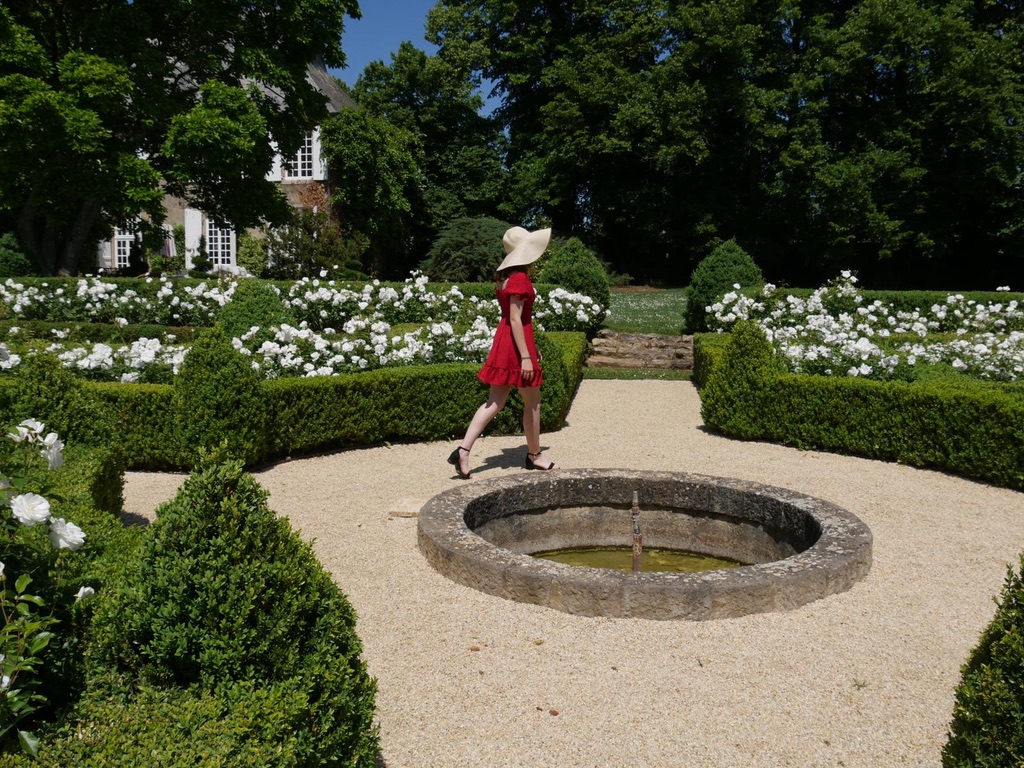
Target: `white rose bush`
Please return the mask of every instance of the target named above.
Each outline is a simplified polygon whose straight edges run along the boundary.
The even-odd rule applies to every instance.
[[[27,571],[50,570],[60,575],[53,553],[78,549],[84,545],[87,535],[73,522],[55,516],[47,496],[28,489],[40,469],[53,470],[62,466],[64,444],[55,432],[47,432],[43,423],[29,418],[10,428],[5,437],[15,444],[0,480],[0,614],[4,622],[0,631],[0,742],[15,733],[23,751],[36,755],[39,743],[32,732],[21,727],[27,718],[47,703],[47,698],[39,690],[38,670],[43,661],[41,656],[57,634],[50,629],[58,622],[42,597],[27,592],[33,580]],[[22,529],[46,529],[49,545],[21,534]],[[76,600],[92,596],[93,588],[82,586],[76,596]],[[15,563],[26,572],[12,575],[7,563]]]
[[[304,278],[295,282],[285,290],[271,284],[298,323],[255,327],[233,339],[235,346],[265,378],[329,376],[388,367],[446,362],[479,362],[485,357],[499,317],[498,301],[465,294],[457,285],[442,291],[430,290],[427,276],[415,272],[398,288],[374,280],[355,290],[331,279]],[[163,278],[146,278],[150,296],[130,287],[130,283],[82,277],[74,290],[56,282],[30,286],[10,278],[0,285],[0,305],[10,317],[52,321],[105,322],[122,328],[130,323],[211,325],[220,309],[231,301],[236,283],[230,281],[187,287]],[[43,345],[22,342],[22,328],[14,326],[0,343],[0,370],[15,370],[25,355],[39,350],[53,355],[82,378],[125,383],[169,383],[178,372],[189,350],[170,331],[161,338],[140,338],[124,344],[106,343],[76,344],[67,340],[71,330],[52,329],[53,340]],[[599,325],[609,311],[586,296],[557,288],[538,296],[533,315],[535,324],[541,330],[574,331]]]
[[[1016,300],[981,302],[950,293],[943,302],[910,311],[898,310],[877,300],[869,302],[856,287],[857,278],[848,271],[804,299],[767,284],[757,296],[746,296],[737,288],[707,308],[709,327],[714,331],[725,332],[740,320],[749,320],[757,324],[794,373],[857,377],[884,380],[912,378],[911,369],[919,363],[942,363],[978,379],[997,381],[1024,381],[1024,304]]]

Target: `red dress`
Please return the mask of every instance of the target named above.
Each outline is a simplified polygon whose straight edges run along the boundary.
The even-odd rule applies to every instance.
[[[531,313],[536,294],[529,278],[525,272],[515,272],[507,280],[504,289],[497,288],[496,293],[501,312],[501,316],[489,354],[478,376],[482,382],[492,385],[510,385],[518,387],[533,387],[542,385],[542,378],[531,320]],[[515,343],[509,320],[511,296],[519,296],[524,300],[521,317],[525,339],[534,370],[534,377],[528,381],[522,379],[521,354]]]

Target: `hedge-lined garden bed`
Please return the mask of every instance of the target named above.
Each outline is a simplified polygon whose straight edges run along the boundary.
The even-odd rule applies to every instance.
[[[965,377],[906,382],[791,374],[758,327],[743,322],[727,335],[704,334],[695,339],[694,380],[701,389],[702,416],[709,427],[742,439],[767,439],[807,449],[820,449],[938,469],[1008,487],[1024,490],[1024,397],[1018,387],[971,380]]]
[[[6,517],[0,541],[0,585],[7,608],[25,588],[39,599],[28,612],[5,613],[1,663],[6,682],[0,707],[0,761],[6,766],[169,766],[373,766],[378,764],[379,746],[374,717],[375,681],[366,673],[352,607],[306,543],[266,505],[267,495],[239,464],[217,450],[206,456],[151,527],[125,526],[113,512],[120,511],[122,476],[113,451],[72,446],[64,452],[63,467],[47,473],[37,458],[27,475],[20,451],[31,460],[35,448],[5,439],[0,457],[5,475],[16,469],[20,480],[46,493],[53,516],[75,521],[85,538],[74,550],[51,547],[42,526],[19,525]],[[32,706],[28,713],[13,705],[30,694]],[[43,627],[55,635],[44,643],[40,635]]]

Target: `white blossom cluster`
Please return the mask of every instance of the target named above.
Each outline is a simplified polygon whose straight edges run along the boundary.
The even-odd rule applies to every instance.
[[[232,341],[237,350],[251,358],[252,367],[268,378],[287,376],[321,376],[400,365],[482,360],[488,351],[499,316],[498,300],[465,295],[456,285],[441,293],[428,290],[428,276],[414,272],[399,289],[373,281],[356,290],[342,287],[331,280],[305,279],[294,282],[281,299],[301,321],[297,326],[255,327]],[[53,329],[56,340],[44,349],[83,377],[127,383],[168,380],[179,371],[189,348],[166,339],[142,338],[129,344],[73,344],[66,341],[71,331]],[[537,296],[533,313],[534,325],[542,330],[581,330],[600,323],[607,311],[587,296],[555,288],[547,297]],[[146,303],[133,290],[123,291],[120,285],[94,279],[79,281],[79,293],[93,297],[94,309],[74,319],[102,319],[123,327],[136,320]],[[147,320],[176,318],[186,302],[191,313],[201,306],[211,314],[232,299],[234,284],[209,288],[203,283],[186,293],[187,303],[169,282],[161,282],[155,296],[173,310],[152,311]],[[28,318],[39,317],[46,301],[43,292],[8,281],[4,286],[12,310]],[[0,343],[0,371],[16,366],[22,358]],[[404,333],[392,333],[392,327],[401,324],[414,324],[420,327]],[[9,338],[18,338],[19,328],[10,328]],[[104,305],[102,313],[95,309],[96,302]],[[50,298],[60,303],[56,291]]]
[[[352,319],[361,318],[369,322],[383,321],[391,324],[433,322],[441,319],[457,324],[466,324],[481,316],[493,324],[497,323],[499,308],[497,300],[464,295],[457,286],[452,286],[445,293],[428,289],[429,277],[415,271],[403,284],[400,290],[375,280],[356,290],[340,286],[335,281],[305,278],[296,282],[290,287],[284,300],[295,316],[311,328],[318,329],[342,327]],[[543,330],[581,330],[601,324],[608,311],[587,296],[555,288],[548,296],[538,295],[533,311],[534,323]]]
[[[347,321],[345,330],[347,334],[360,334],[333,338],[333,329],[326,329],[323,335],[305,326],[297,328],[287,325],[272,328],[272,338],[259,341],[261,328],[255,327],[231,343],[241,353],[252,359],[252,367],[268,378],[291,376],[327,376],[391,366],[481,360],[490,347],[492,329],[483,318],[477,318],[467,331],[458,335],[450,323],[444,321],[430,324],[400,335],[391,333],[391,325],[381,320],[371,322],[358,318]]]
[[[55,343],[48,346],[46,351],[56,356],[64,366],[73,369],[84,377],[103,380],[118,380],[123,383],[133,383],[138,381],[143,370],[152,366],[169,369],[171,374],[177,374],[188,350],[187,346],[163,343],[158,339],[141,338],[130,343],[113,346],[105,343],[95,343],[91,347],[67,346],[62,343]]]
[[[33,492],[17,492],[23,483],[17,481],[12,484],[10,477],[0,475],[0,505],[10,508],[12,518],[25,527],[48,525],[51,544],[56,548],[74,550],[79,548],[85,543],[85,534],[77,525],[64,519],[53,516],[49,501],[44,497]],[[59,468],[63,463],[63,443],[55,432],[44,433],[46,425],[32,418],[24,420],[6,435],[17,444],[36,445],[51,470]]]
[[[724,332],[741,319],[754,321],[784,356],[793,372],[886,379],[899,377],[918,362],[943,363],[982,379],[1013,381],[1024,379],[1024,306],[1016,300],[982,303],[953,293],[942,303],[910,311],[897,310],[877,300],[868,302],[856,287],[856,276],[847,271],[805,299],[783,292],[768,283],[757,297],[741,295],[738,284],[718,302],[707,307],[710,329]]]
[[[0,283],[0,301],[11,315],[28,320],[71,321],[142,323],[179,326],[212,324],[220,308],[230,301],[237,282],[230,280],[213,283],[202,282],[197,285],[180,284],[165,278],[145,278],[143,284],[149,289],[142,293],[129,282],[113,282],[94,277],[82,277],[75,284],[43,282],[37,285],[27,285],[12,278]]]

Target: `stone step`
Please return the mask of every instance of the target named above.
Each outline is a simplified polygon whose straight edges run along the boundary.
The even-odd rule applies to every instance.
[[[625,333],[606,330],[601,330],[593,340],[590,347],[591,354],[587,361],[588,367],[619,368],[692,369],[692,337],[660,334]]]

